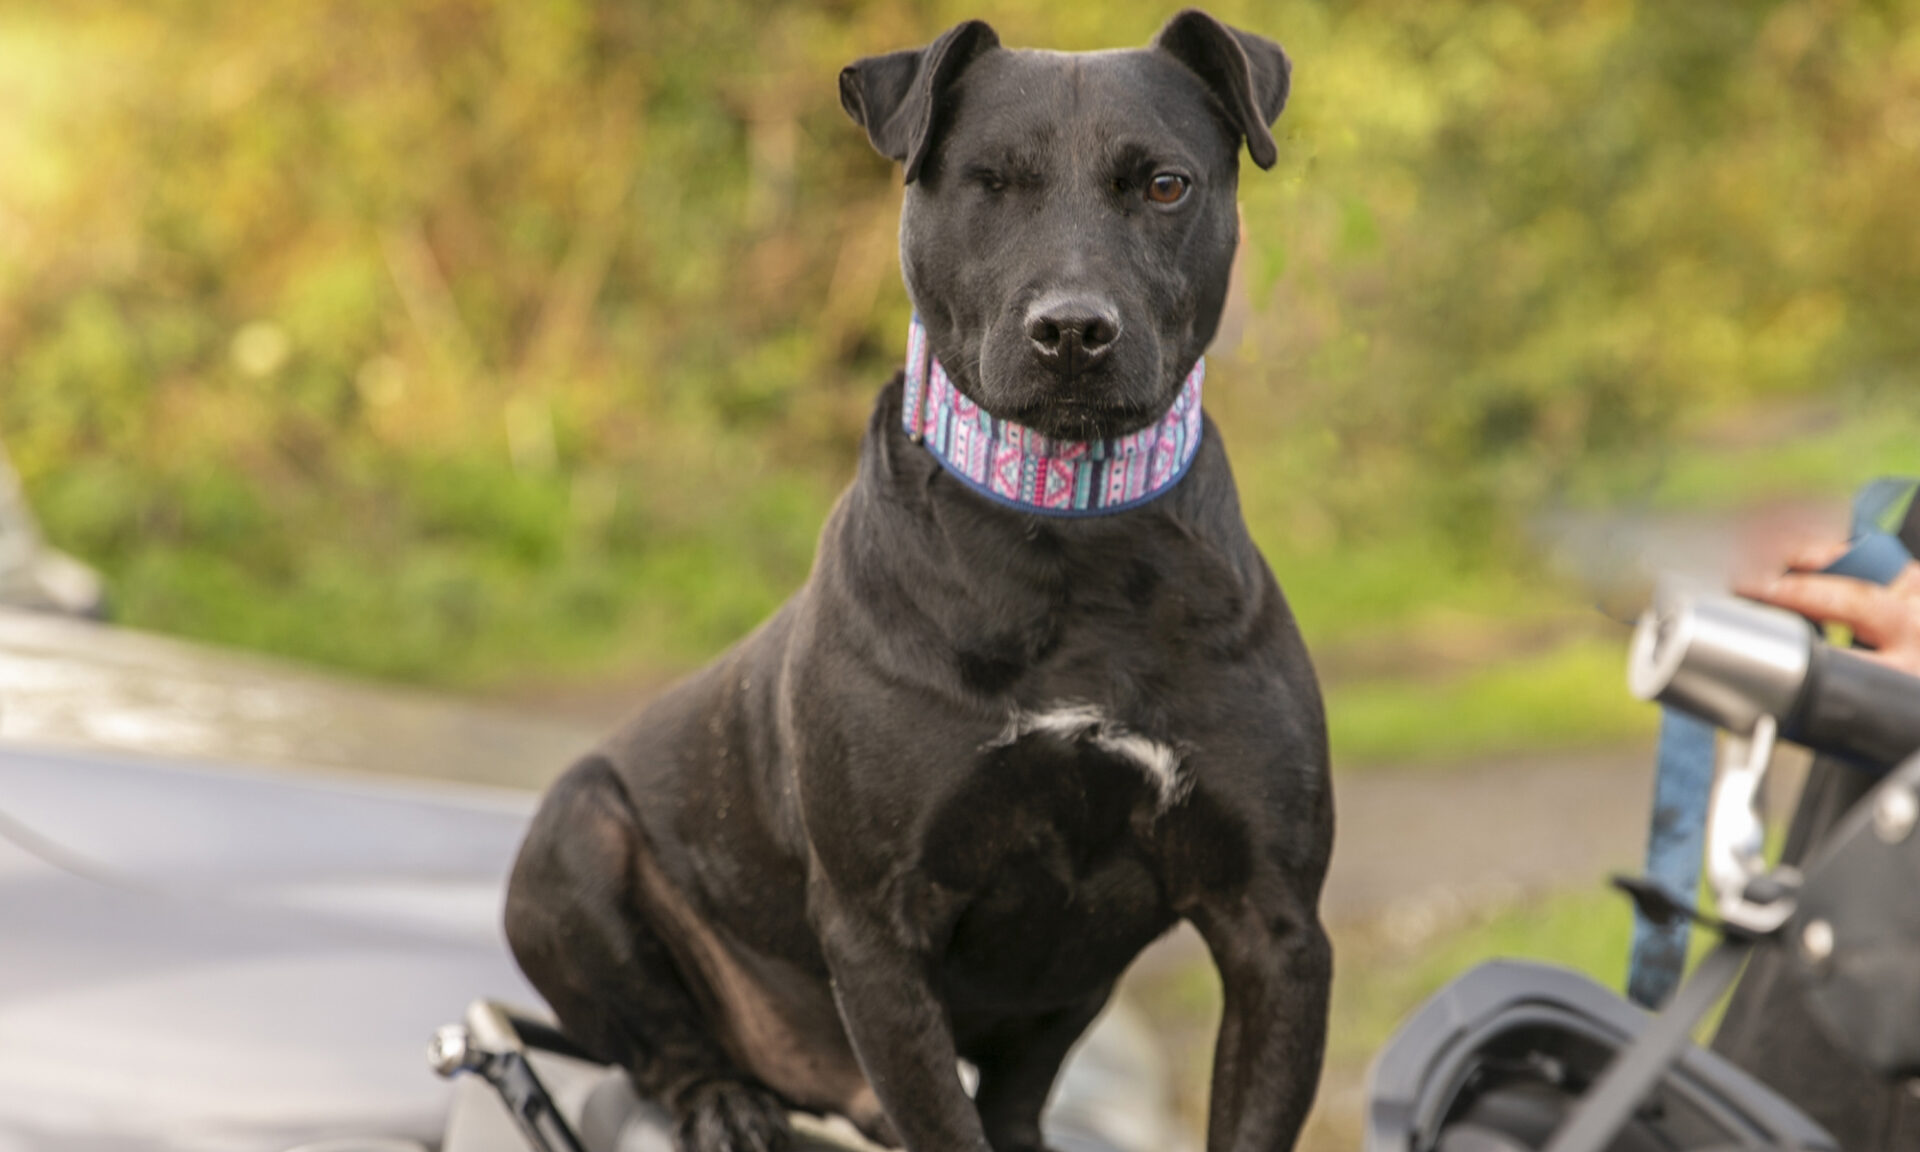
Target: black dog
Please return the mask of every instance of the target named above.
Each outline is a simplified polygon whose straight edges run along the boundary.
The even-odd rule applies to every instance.
[[[880,395],[854,481],[826,525],[811,581],[774,618],[713,666],[676,688],[555,784],[534,823],[510,883],[506,926],[517,959],[575,1040],[617,1065],[674,1114],[686,1152],[780,1148],[788,1138],[785,1109],[841,1113],[877,1139],[922,1152],[1029,1152],[1043,1147],[1038,1121],[1059,1066],[1134,955],[1182,917],[1198,926],[1222,975],[1226,999],[1213,1082],[1208,1149],[1271,1152],[1291,1146],[1313,1096],[1322,1052],[1331,955],[1315,910],[1330,847],[1332,818],[1321,701],[1289,608],[1245,530],[1219,433],[1191,409],[1190,465],[1114,515],[1063,516],[1008,507],[962,480],[902,425],[931,395],[896,378]],[[1019,423],[1011,442],[1119,441],[1177,413],[1219,320],[1237,237],[1238,148],[1268,168],[1290,68],[1278,46],[1189,10],[1172,19],[1148,49],[1078,55],[1003,50],[985,23],[960,24],[924,49],[859,60],[841,74],[842,103],[881,152],[906,166],[902,253],[908,288],[964,418]],[[955,1069],[962,1057],[980,1072],[972,1100]]]

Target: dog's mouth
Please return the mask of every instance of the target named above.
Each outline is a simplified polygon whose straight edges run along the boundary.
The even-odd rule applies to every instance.
[[[1128,434],[1152,424],[1159,414],[1153,407],[1124,400],[1077,396],[1073,397],[1043,397],[1028,403],[1015,406],[1007,412],[1007,418],[1052,439],[1080,441],[1109,438]]]

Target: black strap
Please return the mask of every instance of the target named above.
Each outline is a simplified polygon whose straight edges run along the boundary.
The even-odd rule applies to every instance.
[[[1742,937],[1726,937],[1703,959],[1690,979],[1681,986],[1667,1010],[1653,1018],[1632,1044],[1618,1055],[1548,1143],[1544,1152],[1601,1152],[1642,1105],[1652,1089],[1690,1044],[1692,1030],[1733,984],[1752,945]]]

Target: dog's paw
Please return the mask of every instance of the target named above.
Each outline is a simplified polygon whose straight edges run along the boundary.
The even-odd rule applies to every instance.
[[[705,1081],[686,1091],[677,1102],[675,1138],[676,1152],[789,1152],[792,1145],[792,1131],[785,1109],[775,1097],[763,1089],[728,1080]]]
[[[988,1141],[994,1152],[1055,1152],[1052,1148],[1044,1142],[1036,1126],[1028,1124],[1013,1128],[1009,1128],[996,1131],[990,1127],[987,1133]]]

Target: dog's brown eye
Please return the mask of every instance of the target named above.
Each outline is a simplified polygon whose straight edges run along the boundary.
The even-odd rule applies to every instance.
[[[1190,182],[1186,177],[1173,173],[1161,173],[1154,176],[1147,186],[1146,193],[1149,200],[1162,204],[1174,204],[1184,198],[1190,186]]]

